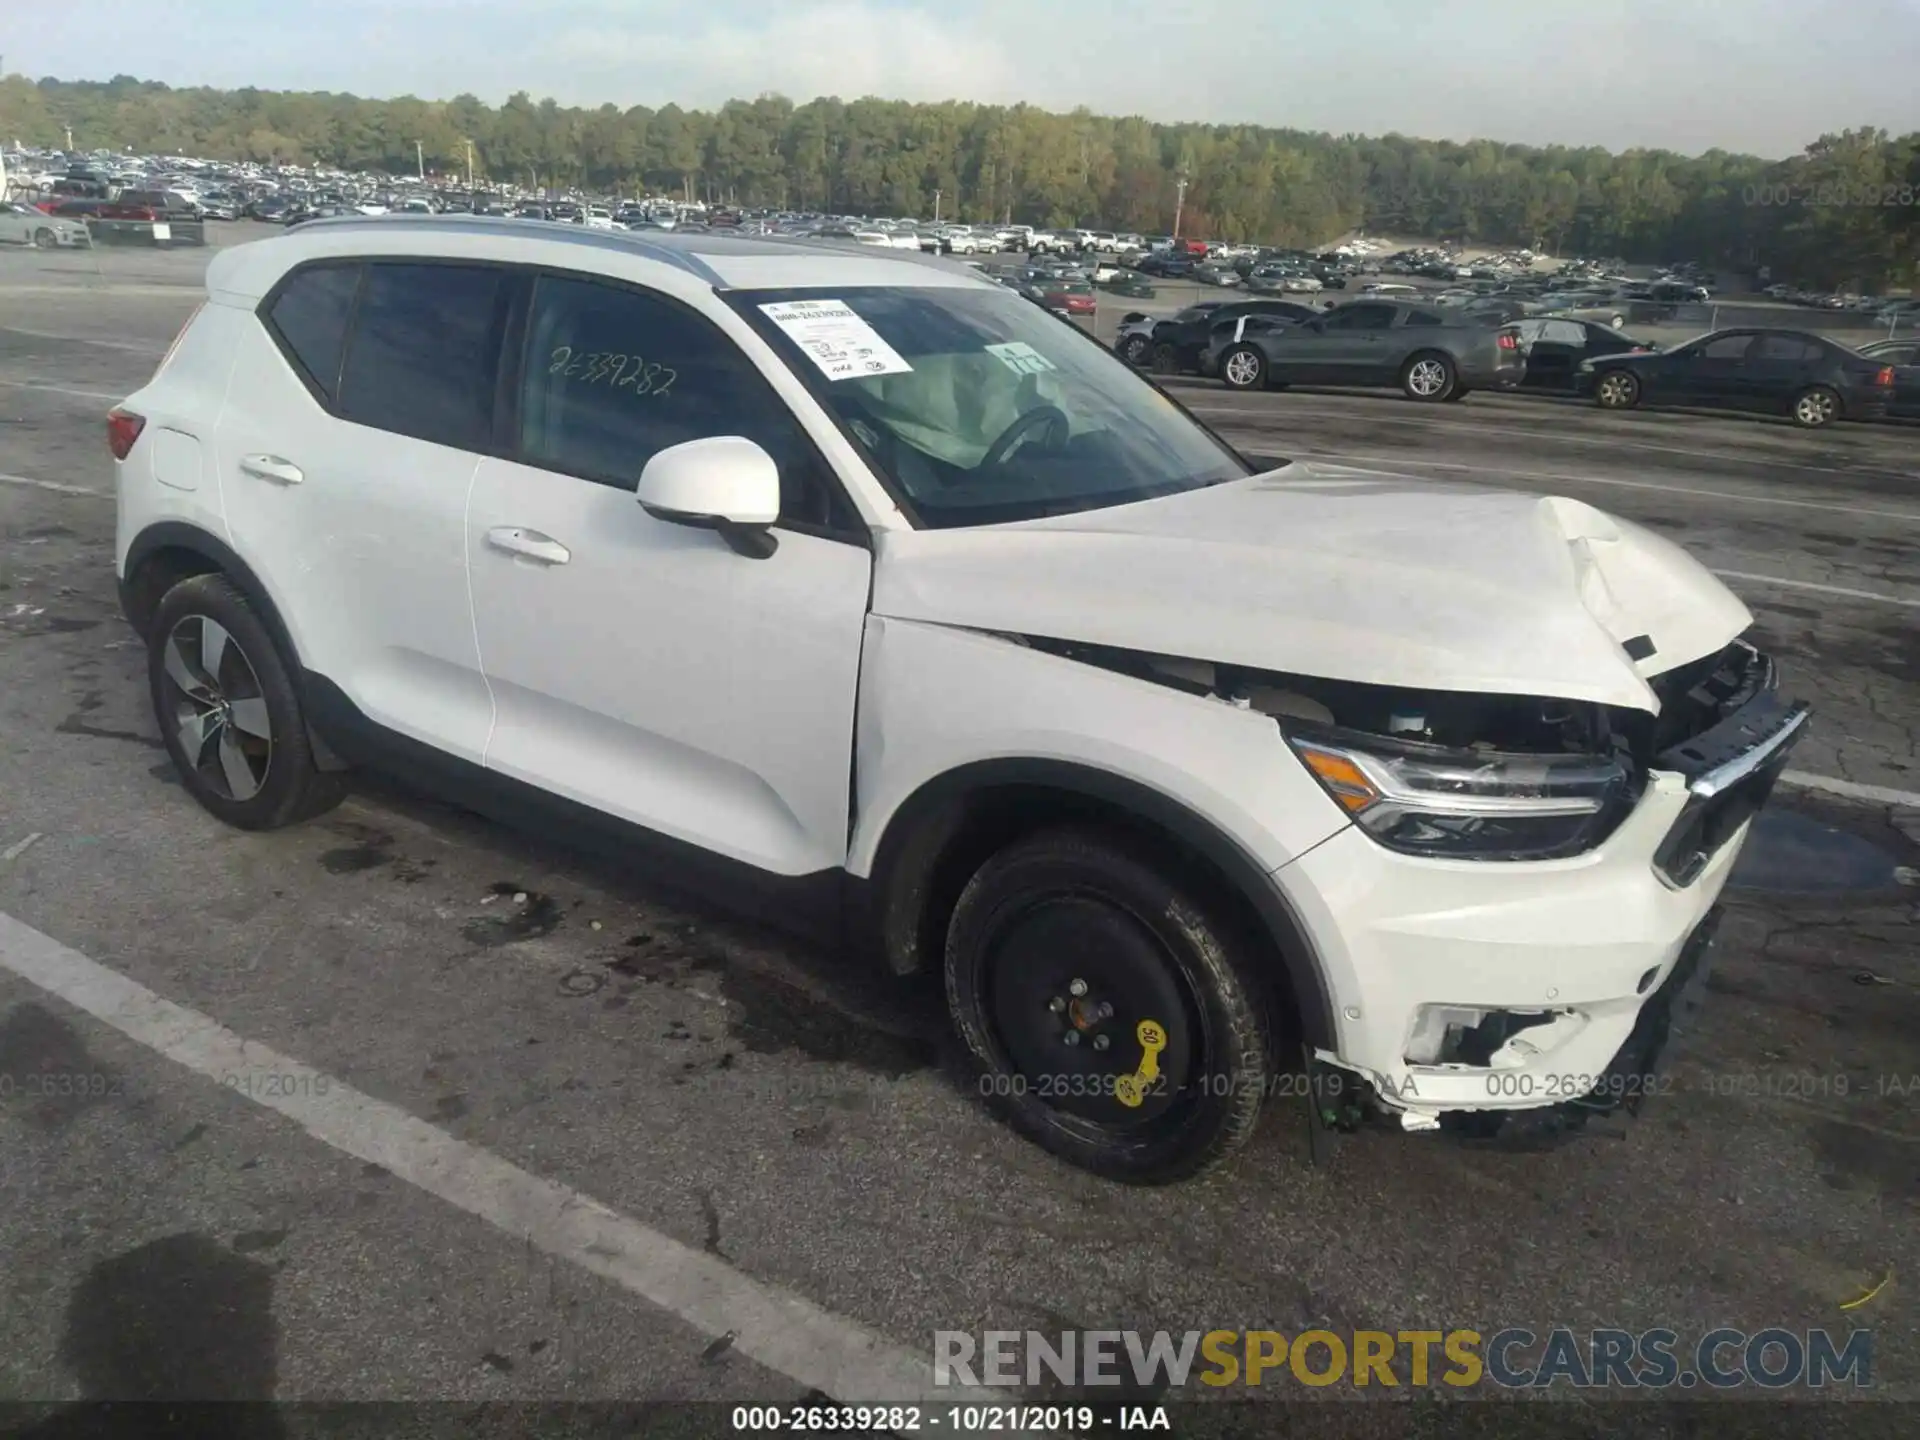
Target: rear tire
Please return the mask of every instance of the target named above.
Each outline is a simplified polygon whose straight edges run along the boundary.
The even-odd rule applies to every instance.
[[[1172,344],[1161,343],[1154,346],[1152,354],[1152,372],[1159,375],[1177,375],[1181,373],[1176,349]]]
[[[302,709],[286,663],[250,602],[224,575],[204,574],[181,581],[162,595],[147,631],[150,692],[160,734],[187,790],[215,817],[242,830],[272,830],[313,817],[335,806],[346,793],[342,776],[317,769]]]
[[[1264,353],[1255,345],[1244,342],[1231,347],[1223,354],[1219,363],[1220,376],[1228,388],[1241,391],[1259,390],[1266,388],[1269,366]]]
[[[1134,1184],[1159,1184],[1186,1178],[1223,1159],[1250,1138],[1274,1071],[1264,996],[1239,939],[1195,895],[1155,864],[1098,834],[1063,828],[1018,841],[986,862],[964,889],[949,925],[945,959],[946,990],[952,1019],[978,1066],[980,1095],[1011,1126],[1063,1160],[1105,1177]]]
[[[1795,423],[1803,428],[1815,429],[1828,427],[1841,417],[1841,402],[1838,393],[1826,386],[1817,385],[1806,388],[1795,397],[1790,412]]]
[[[1134,334],[1125,338],[1122,342],[1118,353],[1125,362],[1136,367],[1143,367],[1148,361],[1152,352],[1152,344],[1149,338],[1143,335]]]
[[[1400,384],[1404,394],[1410,399],[1425,403],[1443,402],[1451,397],[1458,384],[1457,369],[1449,356],[1437,351],[1425,351],[1411,355],[1401,371]]]

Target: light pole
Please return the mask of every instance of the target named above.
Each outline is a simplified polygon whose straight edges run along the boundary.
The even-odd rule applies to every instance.
[[[469,192],[473,191],[474,183],[473,165],[474,157],[473,145],[470,139],[465,142],[467,162],[467,179]]]
[[[934,195],[934,204],[933,221],[936,225],[940,222],[941,214],[941,201],[943,193],[942,189],[936,188]]]
[[[419,179],[424,180],[424,162],[423,143],[416,139],[417,174]]]
[[[1184,195],[1188,185],[1186,174],[1182,173],[1176,178],[1176,206],[1173,223],[1172,238],[1177,246],[1180,236],[1180,228],[1184,202]]]

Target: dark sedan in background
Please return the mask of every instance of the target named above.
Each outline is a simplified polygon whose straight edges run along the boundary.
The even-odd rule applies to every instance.
[[[1493,329],[1444,312],[1444,307],[1371,300],[1350,303],[1308,319],[1247,336],[1223,349],[1216,362],[1222,379],[1232,389],[1249,390],[1281,387],[1292,383],[1395,387],[1414,400],[1429,402],[1456,401],[1477,388],[1517,389],[1526,367],[1512,326]]]
[[[1253,299],[1196,305],[1154,325],[1144,356],[1160,374],[1210,373],[1202,362],[1221,326],[1232,329],[1232,322],[1258,317],[1266,321],[1297,322],[1321,313],[1293,301],[1270,299]],[[1123,350],[1123,357],[1141,364],[1137,345],[1131,353]]]
[[[1858,349],[1861,355],[1880,364],[1894,366],[1894,383],[1887,413],[1901,418],[1920,419],[1920,338],[1904,338],[1862,344]]]
[[[1583,362],[1619,355],[1655,353],[1656,347],[1602,323],[1558,317],[1521,318],[1513,327],[1526,365],[1521,387],[1528,390],[1573,391]]]
[[[1841,420],[1871,420],[1885,416],[1894,390],[1895,368],[1888,360],[1872,358],[1822,336],[1799,330],[1734,329],[1715,332],[1665,352],[1609,356],[1583,361],[1576,373],[1578,392],[1591,395],[1602,409],[1626,409],[1641,405],[1672,405],[1784,415],[1805,428],[1819,428]]]

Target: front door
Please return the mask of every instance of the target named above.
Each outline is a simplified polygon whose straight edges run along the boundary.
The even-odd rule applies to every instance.
[[[871,566],[865,535],[800,426],[741,351],[711,321],[663,295],[583,277],[542,276],[535,282],[525,327],[524,364],[511,457],[483,461],[475,480],[467,532],[479,650],[498,713],[486,766],[654,831],[783,876],[810,874],[845,862],[855,699]],[[717,533],[659,520],[639,507],[634,487],[649,457],[674,443],[739,434],[764,446],[780,466],[784,499],[775,552],[763,560],[736,554]]]

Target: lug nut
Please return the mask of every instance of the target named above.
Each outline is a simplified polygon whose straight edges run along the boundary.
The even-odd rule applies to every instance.
[[[1067,1004],[1066,1000],[1060,997],[1053,997],[1049,1003],[1049,1010],[1053,1013],[1061,1013],[1065,1011]]]
[[[1102,1002],[1098,1009],[1098,1018],[1104,1020],[1112,1018],[1114,1011],[1112,1004],[1108,1002]]]
[[[1069,989],[1070,994],[1076,998],[1085,996],[1089,990],[1085,981],[1077,978],[1070,982]]]
[[[1078,1046],[1081,1042],[1081,1037],[1079,1032],[1075,1030],[1069,1030],[1064,1037],[1065,1043],[1070,1046]]]
[[[1097,1051],[1104,1052],[1110,1047],[1110,1041],[1109,1037],[1103,1034],[1095,1037],[1093,1044],[1093,1048]]]

